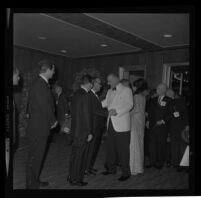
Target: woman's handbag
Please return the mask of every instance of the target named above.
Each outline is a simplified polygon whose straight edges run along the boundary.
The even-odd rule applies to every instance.
[[[61,125],[61,132],[68,134],[72,133],[71,132],[71,120],[72,120],[70,115],[66,114],[68,115],[65,115],[65,119]]]

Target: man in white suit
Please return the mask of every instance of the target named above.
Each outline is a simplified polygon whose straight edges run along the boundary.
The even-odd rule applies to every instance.
[[[107,91],[106,99],[102,101],[102,106],[107,108],[109,113],[108,116],[107,129],[108,127],[107,148],[107,153],[106,158],[107,170],[101,174],[105,175],[114,174],[116,173],[116,164],[117,154],[121,165],[122,171],[122,175],[119,179],[119,181],[123,181],[127,180],[130,176],[129,159],[129,155],[130,133],[130,126],[131,128],[130,120],[130,115],[129,111],[133,108],[133,95],[131,89],[122,85],[119,81],[119,77],[114,74],[109,74],[107,79],[109,84],[111,88]]]

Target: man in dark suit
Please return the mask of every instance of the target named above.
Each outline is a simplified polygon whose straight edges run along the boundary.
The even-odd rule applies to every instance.
[[[185,150],[186,146],[186,145],[182,139],[181,135],[183,130],[189,130],[188,120],[188,116],[185,101],[185,99],[181,97],[177,98],[175,98],[175,94],[173,90],[172,89],[168,89],[166,93],[167,96],[173,99],[172,104],[172,108],[171,117],[168,123],[168,130],[170,134],[170,138],[171,142],[170,141],[171,155],[171,165],[179,171],[180,169],[179,165]]]
[[[167,123],[170,118],[171,114],[171,99],[164,94],[166,94],[166,90],[167,88],[165,84],[162,83],[157,86],[157,93],[158,97],[154,97],[150,102],[150,103],[148,111],[148,119],[150,131],[149,142],[149,155],[150,165],[149,165],[145,167],[149,168],[153,166],[158,169],[162,168],[164,164],[166,159],[167,139]]]
[[[63,123],[65,119],[65,115],[68,114],[70,114],[70,109],[68,103],[68,97],[67,95],[61,87],[62,92],[61,90],[61,93],[58,98],[57,107],[57,118],[60,124],[60,126],[62,126],[62,122]]]
[[[81,88],[74,93],[72,100],[72,122],[71,126],[73,142],[72,145],[72,150],[70,160],[69,175],[67,179],[71,185],[76,185],[81,186],[88,185],[86,184],[88,183],[83,181],[84,175],[84,173],[86,169],[87,155],[88,153],[89,143],[92,139],[93,138],[92,133],[92,116],[91,103],[91,99],[89,91],[91,90],[92,86],[92,77],[88,75],[84,75],[81,80]]]
[[[47,60],[39,61],[40,72],[39,76],[32,85],[29,93],[28,106],[28,111],[29,117],[27,129],[27,136],[29,140],[29,149],[27,161],[26,166],[26,189],[38,189],[42,186],[47,186],[49,182],[41,182],[39,179],[42,162],[45,151],[46,146],[48,137],[50,132],[50,129],[56,127],[57,123],[54,113],[54,106],[53,97],[51,91],[49,87],[48,80],[52,78],[55,72],[55,66],[51,61]]]
[[[16,105],[14,99],[13,102],[13,138],[12,136],[13,142],[12,140],[14,152],[16,151],[17,147],[17,134],[16,130],[17,132],[17,114],[18,116]],[[13,86],[16,86],[14,87],[18,86],[20,78],[20,76],[19,69],[18,69],[15,67],[13,71]]]
[[[51,140],[54,142],[56,141],[56,138],[58,134],[59,133],[63,123],[65,119],[65,115],[69,113],[70,110],[69,109],[67,98],[67,96],[64,92],[63,88],[61,86],[57,85],[54,88],[54,99],[56,112],[56,116],[59,123],[56,128],[55,127],[52,133],[53,138],[52,136],[50,139]]]
[[[97,96],[97,92],[99,92],[101,88],[101,79],[97,77],[93,79],[93,87],[90,92],[91,100],[92,104],[92,108],[93,126],[93,139],[90,144],[89,146],[89,150],[87,162],[86,174],[91,174],[95,175],[96,169],[93,169],[93,168],[98,152],[101,142],[103,133],[106,126],[107,114],[107,110],[102,108],[102,105],[98,95]]]
[[[5,153],[6,171],[6,176],[9,177],[11,172],[10,171],[11,167],[10,166],[10,160],[13,155],[11,154],[14,154],[16,150],[16,146],[17,134],[16,135],[17,128],[16,115],[17,117],[16,106],[13,98],[13,128],[12,135],[7,129],[5,132]],[[18,68],[14,67],[13,70],[13,85],[14,87],[18,86],[20,78],[20,73]],[[10,182],[7,180],[6,180],[6,181]],[[11,149],[13,150],[10,150]]]

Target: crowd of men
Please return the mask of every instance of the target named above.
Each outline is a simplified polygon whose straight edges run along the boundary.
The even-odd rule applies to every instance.
[[[105,175],[116,174],[117,165],[120,164],[122,175],[118,180],[123,182],[131,177],[129,165],[129,151],[131,123],[130,116],[130,112],[134,106],[132,89],[120,82],[119,77],[115,74],[109,74],[107,80],[110,87],[104,100],[101,101],[98,94],[102,86],[100,78],[88,75],[84,75],[81,80],[80,88],[72,95],[71,105],[69,105],[64,94],[59,86],[55,86],[55,98],[53,95],[49,85],[48,80],[52,78],[55,72],[55,66],[51,61],[47,60],[39,61],[40,72],[38,77],[31,86],[29,93],[27,113],[29,115],[27,131],[27,136],[29,140],[29,147],[28,156],[26,164],[26,189],[38,189],[42,186],[46,186],[50,184],[44,181],[40,181],[40,175],[42,163],[48,140],[51,131],[60,130],[65,120],[66,114],[70,114],[72,119],[71,126],[72,149],[70,158],[69,173],[67,180],[70,185],[84,186],[88,184],[84,180],[84,176],[91,174],[96,175],[97,171],[94,166],[101,143],[104,131],[107,131],[106,150],[106,159],[103,163],[106,169],[102,174]],[[185,106],[185,102],[180,99],[176,99],[173,90],[167,88],[165,84],[162,83],[157,86],[157,92],[156,96],[147,100],[146,117],[146,127],[149,132],[148,153],[150,162],[147,168],[154,167],[160,170],[167,161],[167,144],[168,134],[170,134],[171,140],[171,165],[178,168],[183,154],[182,145],[185,146],[182,142],[181,134],[182,130],[189,131],[188,121]],[[19,72],[14,72],[15,75],[19,75]]]

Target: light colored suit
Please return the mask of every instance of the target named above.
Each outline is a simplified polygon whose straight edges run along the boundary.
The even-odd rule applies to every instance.
[[[130,120],[130,110],[132,109],[133,105],[133,95],[131,89],[122,85],[123,84],[119,83],[116,88],[116,92],[111,89],[108,90],[106,97],[106,99],[102,101],[102,105],[105,109],[105,106],[108,110],[115,109],[117,113],[117,115],[115,116],[111,116],[111,120],[115,131],[119,132],[123,132],[130,131],[131,127]],[[108,120],[109,122],[109,118],[108,116]]]

